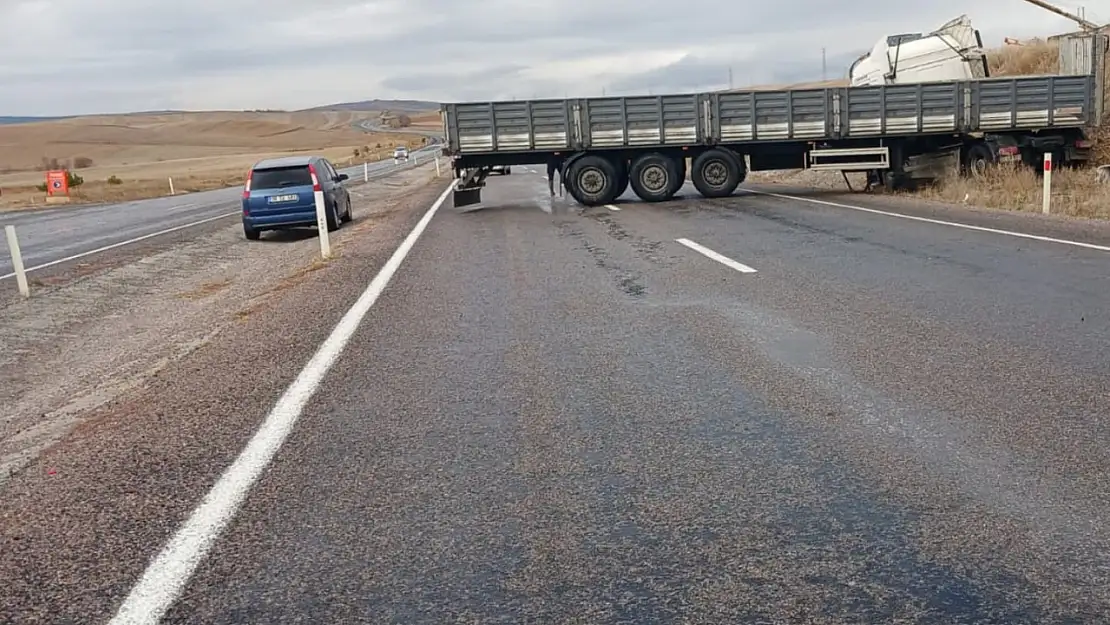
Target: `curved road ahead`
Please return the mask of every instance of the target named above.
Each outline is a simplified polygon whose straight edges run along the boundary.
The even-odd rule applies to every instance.
[[[79,257],[83,258],[107,247],[120,246],[143,239],[239,214],[241,187],[231,187],[216,190],[111,204],[0,212],[0,225],[16,225],[25,267],[29,270],[53,266]],[[389,160],[369,164],[371,178],[386,176],[398,167],[412,166],[412,161],[398,165]],[[13,278],[11,258],[4,244],[0,258],[0,281]],[[439,145],[430,145],[411,152],[413,156],[425,162],[439,149]],[[338,170],[349,175],[353,184],[361,183],[364,168],[360,165]]]

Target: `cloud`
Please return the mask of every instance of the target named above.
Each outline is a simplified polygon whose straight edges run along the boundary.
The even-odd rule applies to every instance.
[[[991,45],[1007,37],[1025,37],[1073,30],[1075,25],[1034,6],[1009,0],[937,0],[919,5],[842,0],[785,0],[760,4],[707,0],[485,0],[477,3],[448,0],[192,0],[183,4],[146,0],[6,0],[0,33],[0,115],[53,115],[163,108],[300,108],[334,102],[378,98],[450,100],[519,98],[698,90],[727,87],[730,67],[735,85],[820,80],[822,47],[826,50],[829,77],[842,76],[850,62],[887,34],[930,30],[965,11]],[[1110,0],[1086,2],[1088,19],[1110,18]]]

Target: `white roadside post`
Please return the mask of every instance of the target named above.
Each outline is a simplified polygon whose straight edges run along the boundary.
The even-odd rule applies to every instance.
[[[173,177],[169,177],[168,179],[170,192],[171,196],[175,195],[175,191],[172,178]]]
[[[8,224],[5,228],[7,242],[11,256],[15,275],[19,292],[25,297],[29,297],[29,287],[14,226]]]
[[[436,176],[437,178],[441,176],[441,171],[440,162],[437,154],[435,157]]]
[[[368,174],[368,163],[364,161],[364,182],[368,182],[369,179]]]
[[[1043,176],[1042,205],[1042,211],[1045,215],[1050,213],[1051,184],[1052,166],[1052,156],[1051,152],[1044,153]]]
[[[314,198],[321,251],[322,258],[326,259],[331,256],[329,235],[327,224],[326,208],[323,191],[314,168],[310,168],[314,190]]]

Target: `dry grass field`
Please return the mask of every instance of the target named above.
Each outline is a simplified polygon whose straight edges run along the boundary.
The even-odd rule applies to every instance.
[[[955,203],[1018,211],[1041,211],[1042,180],[1029,168],[999,167],[982,179],[973,180],[953,175],[917,192],[915,196]],[[1084,218],[1110,218],[1110,186],[1098,183],[1093,169],[1057,170],[1053,176],[1053,212]],[[988,51],[988,64],[992,76],[1026,76],[1058,73],[1059,69],[1058,50],[1055,44],[1035,40],[1022,45],[1011,45]],[[778,172],[754,172],[749,179],[753,181],[785,182],[796,185],[836,189],[846,189],[840,173],[796,170]],[[1110,163],[1110,125],[1104,121],[1093,138],[1096,142],[1094,150],[1096,166]],[[862,175],[849,175],[853,188],[862,188],[864,181]],[[792,88],[808,88],[834,85],[828,80],[828,84],[789,85]]]
[[[322,153],[338,164],[357,163],[387,157],[395,145],[421,146],[423,137],[409,133],[366,133],[353,126],[357,121],[378,119],[377,112],[329,111],[297,112],[206,112],[94,116],[28,124],[0,125],[0,208],[42,205],[45,194],[34,187],[43,183],[45,163],[54,160],[83,178],[85,183],[73,189],[73,200],[79,202],[119,201],[169,194],[169,178],[173,178],[176,192],[196,191],[240,184],[247,169],[260,158],[299,153]],[[438,128],[437,114],[414,117],[414,126],[433,117]],[[109,177],[120,182],[109,185]],[[354,158],[356,147],[361,156]]]

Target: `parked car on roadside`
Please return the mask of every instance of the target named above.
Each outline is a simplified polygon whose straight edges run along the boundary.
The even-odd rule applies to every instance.
[[[295,156],[263,160],[255,164],[248,174],[242,196],[242,223],[246,239],[258,240],[262,231],[317,226],[315,192],[320,191],[323,195],[327,228],[330,232],[339,229],[342,223],[352,221],[350,193],[343,183],[350,177],[339,173],[331,162],[321,156]]]

